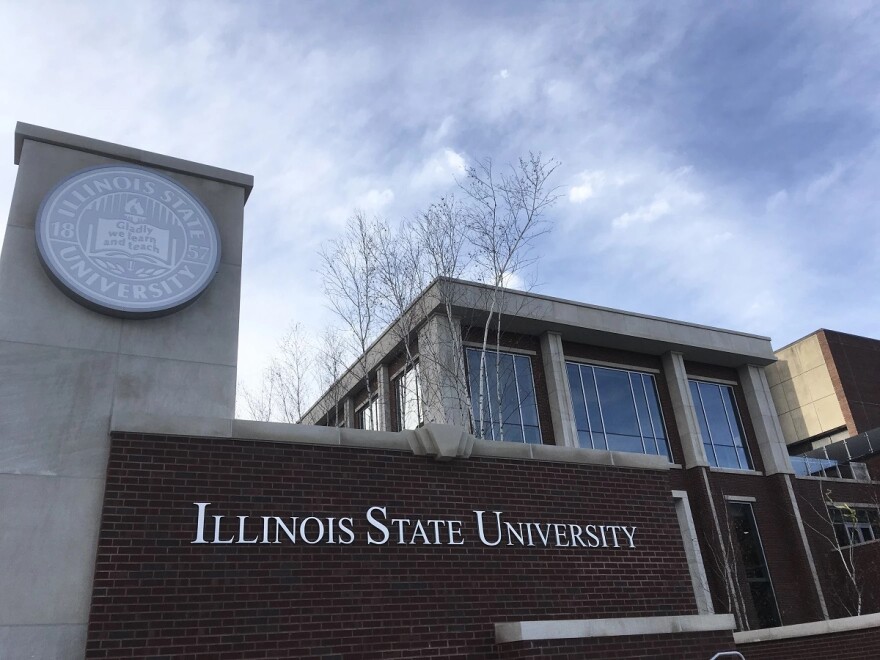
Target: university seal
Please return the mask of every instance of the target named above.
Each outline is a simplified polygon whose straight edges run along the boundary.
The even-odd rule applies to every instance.
[[[80,171],[58,184],[42,203],[36,222],[36,239],[41,260],[50,277],[70,297],[99,312],[130,318],[144,318],[169,314],[194,301],[209,284],[218,268],[220,256],[220,239],[213,219],[197,198],[176,182],[148,170],[132,166],[110,166]]]

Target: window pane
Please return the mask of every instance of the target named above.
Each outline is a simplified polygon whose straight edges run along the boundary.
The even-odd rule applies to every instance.
[[[690,380],[689,384],[700,427],[701,435],[710,465],[724,468],[751,469],[751,464],[744,442],[744,438],[734,399],[733,388],[729,386]]]
[[[517,377],[520,401],[520,408],[522,416],[522,420],[525,425],[539,426],[533,383],[530,359],[525,356],[515,356],[516,372]]]
[[[489,439],[519,442],[541,442],[530,358],[504,352],[492,351],[486,352],[484,361],[485,377],[479,378],[482,350],[467,348],[466,352],[472,408],[475,412],[475,436]],[[479,410],[480,384],[483,388],[483,410]]]
[[[778,610],[764,554],[751,505],[744,503],[729,502],[728,507],[729,521],[739,552],[739,558],[744,570],[744,576],[748,585],[754,608],[757,615],[759,627],[772,627],[780,625]]]
[[[614,451],[621,451],[639,453],[643,453],[642,441],[640,437],[636,436],[613,434],[607,434],[608,445],[608,449]]]
[[[587,405],[588,418],[590,426],[590,429],[593,433],[593,443],[596,448],[606,448],[605,444],[602,421],[602,416],[599,407],[595,382],[593,368],[588,366],[581,366],[580,371],[583,382],[584,390],[584,395]]]
[[[587,414],[579,366],[569,363],[567,369],[570,391],[574,411],[576,426],[580,436],[582,431],[586,431],[587,438],[589,439],[589,426],[587,418]],[[581,446],[591,446],[591,442],[590,444]]]
[[[644,382],[645,389],[654,427],[655,437],[660,438],[666,438],[665,430],[656,390],[656,385],[652,376],[643,373],[642,377]]]
[[[628,376],[627,372],[601,368],[594,368],[605,430],[607,434],[639,436],[639,430],[637,418]]]
[[[723,402],[720,386],[713,384],[699,383],[700,392],[702,397],[707,423],[711,432],[711,442],[717,447],[721,445],[733,447],[734,443]],[[719,455],[719,463],[722,460]]]

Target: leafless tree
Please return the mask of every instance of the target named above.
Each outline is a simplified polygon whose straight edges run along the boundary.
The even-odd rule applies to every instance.
[[[367,349],[376,332],[379,319],[377,312],[379,293],[377,236],[380,232],[379,222],[369,220],[363,212],[357,211],[349,218],[342,236],[331,241],[322,248],[320,255],[321,260],[320,273],[327,302],[350,334],[357,357],[360,376],[364,381],[368,401],[371,397]]]
[[[311,373],[313,363],[312,349],[305,335],[303,327],[300,323],[294,323],[289,327],[279,343],[275,356],[271,360],[265,371],[259,390],[255,391],[244,389],[243,394],[248,412],[252,418],[263,421],[279,421],[289,423],[295,423],[301,418],[306,406],[314,395],[315,388]]]
[[[535,258],[534,248],[536,240],[550,229],[545,214],[558,198],[557,190],[549,186],[549,180],[559,163],[552,159],[544,160],[540,154],[530,154],[528,158],[521,158],[505,172],[495,173],[491,159],[486,159],[468,170],[466,178],[460,185],[468,200],[465,214],[467,227],[472,247],[472,257],[484,281],[491,285],[488,315],[483,331],[483,350],[481,355],[478,401],[479,410],[484,410],[486,359],[489,335],[494,321],[495,339],[496,381],[495,385],[497,402],[496,408],[501,415],[503,386],[501,382],[500,355],[502,324],[501,317],[505,287],[525,268],[533,263]],[[475,429],[475,435],[485,436],[485,419],[480,415],[480,429]],[[503,420],[498,419],[502,441],[504,430]]]

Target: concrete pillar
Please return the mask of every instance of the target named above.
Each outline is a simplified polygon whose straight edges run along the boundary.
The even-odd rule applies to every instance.
[[[748,414],[754,428],[766,475],[770,475],[779,473],[788,474],[794,473],[771,394],[763,366],[745,365],[738,369],[739,378],[748,409]]]
[[[182,415],[209,418],[234,417],[240,287],[243,206],[253,180],[245,175],[21,123],[16,128],[15,161],[19,165],[0,264],[0,520],[0,656],[12,658],[78,658],[84,653],[112,417],[139,415]],[[161,318],[123,318],[93,311],[53,282],[41,265],[34,233],[41,204],[68,177],[99,166],[141,167],[128,181],[164,177],[196,199],[212,215],[219,237],[216,275],[193,304]],[[151,214],[146,223],[166,222],[167,229],[156,233],[185,238],[170,247],[169,269],[181,267],[179,247],[197,241],[173,215],[159,221]],[[98,222],[88,209],[98,210],[112,221],[121,208],[98,205],[99,193],[92,190],[95,206],[70,204],[64,214],[72,224]],[[101,253],[93,233],[78,237],[68,227],[69,244],[89,255]],[[138,195],[118,192],[127,212],[140,213],[127,203]],[[143,270],[126,272],[128,277],[150,276]],[[147,201],[149,214],[158,202]]]
[[[449,319],[442,315],[435,315],[430,317],[424,326],[420,329],[418,340],[423,402],[423,415],[425,423],[449,424],[466,429],[470,428],[469,404],[465,372],[460,320],[453,317],[451,324]]]
[[[566,368],[561,334],[554,332],[545,332],[540,339],[545,378],[547,385],[551,417],[556,445],[574,447],[579,447],[576,424]]]
[[[355,428],[355,417],[354,400],[351,396],[344,398],[342,404],[344,422],[345,428]]]
[[[682,354],[677,352],[668,352],[662,356],[662,364],[664,374],[672,402],[674,417],[684,454],[685,467],[708,466],[706,455],[699,429],[699,425],[691,395]]]
[[[377,404],[378,411],[377,430],[382,431],[389,431],[393,430],[391,415],[391,391],[390,376],[388,366],[384,364],[380,364],[377,369]]]

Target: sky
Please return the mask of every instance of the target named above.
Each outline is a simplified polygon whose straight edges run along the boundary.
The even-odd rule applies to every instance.
[[[399,221],[453,190],[468,165],[488,156],[503,164],[533,150],[561,162],[553,181],[561,197],[548,216],[554,228],[536,245],[540,259],[527,277],[537,293],[770,336],[777,348],[822,327],[880,338],[880,4],[854,1],[492,2],[157,2],[16,2],[0,0],[0,155],[0,199],[8,205],[16,173],[12,160],[15,121],[22,121],[252,174],[256,184],[246,208],[238,379],[253,389],[286,328],[295,321],[315,331],[333,320],[321,294],[317,249],[338,234],[356,208]]]

